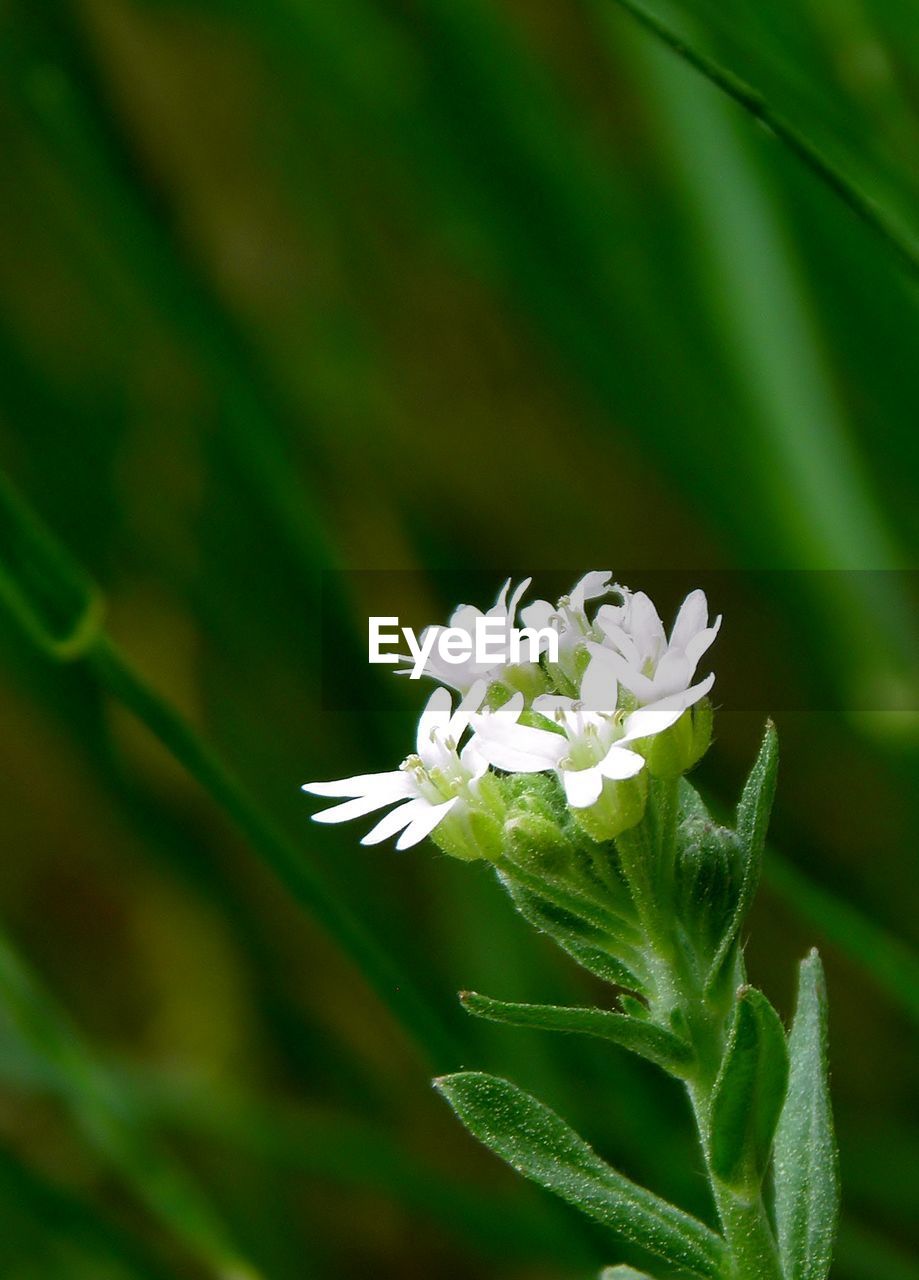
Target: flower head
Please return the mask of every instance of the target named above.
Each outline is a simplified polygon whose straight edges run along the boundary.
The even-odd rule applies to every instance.
[[[571,698],[557,695],[541,695],[531,704],[535,712],[554,723],[555,729],[546,729],[520,724],[519,719],[524,707],[523,694],[518,694],[496,712],[473,717],[479,751],[489,763],[507,772],[528,773],[555,771],[562,783],[571,809],[585,809],[596,803],[604,787],[604,780],[621,781],[635,776],[644,766],[644,759],[628,746],[635,738],[645,736],[645,727],[639,724],[639,733],[624,715],[593,712]]]
[[[698,662],[714,641],[721,624],[721,615],[709,626],[707,601],[703,591],[695,590],[684,599],[668,639],[656,608],[647,595],[625,591],[622,605],[604,605],[598,611],[596,623],[603,635],[603,643],[588,642],[591,659],[581,687],[582,698],[591,708],[604,709],[614,705],[620,684],[639,707],[662,713],[682,712],[705,696],[715,682],[712,674],[696,684],[692,684]],[[662,728],[667,727],[658,715]]]
[[[460,605],[450,617],[449,628],[464,632],[469,638],[473,656],[476,621],[483,618],[502,620],[504,624],[504,651],[509,652],[510,631],[515,625],[516,611],[522,597],[531,583],[531,579],[527,578],[511,591],[511,578],[505,581],[494,605],[485,612],[473,605]],[[500,677],[503,668],[508,664],[504,661],[490,662],[477,662],[474,656],[460,663],[449,663],[442,661],[435,643],[424,665],[424,674],[465,695],[480,679],[488,683]],[[422,645],[431,632],[440,632],[447,629],[439,625],[425,627],[420,638]],[[496,649],[501,647],[501,636],[493,634]],[[402,661],[412,664],[415,660],[403,654]],[[408,675],[408,668],[402,668],[395,674]]]
[[[478,683],[454,712],[450,693],[441,687],[433,692],[419,720],[415,750],[397,770],[360,775],[338,781],[306,783],[302,789],[318,796],[346,798],[344,802],[313,814],[315,822],[336,823],[360,817],[399,801],[398,806],[385,815],[360,842],[370,846],[401,832],[395,848],[402,850],[414,846],[432,832],[452,812],[475,803],[477,784],[489,767],[473,738],[460,750],[458,745],[469,724],[471,714],[479,708],[485,692],[484,682]]]
[[[587,573],[579,581],[569,595],[561,597],[555,606],[545,600],[534,601],[521,610],[521,618],[526,626],[538,630],[552,626],[559,633],[558,664],[567,680],[577,683],[577,657],[579,647],[589,640],[601,638],[586,614],[586,602],[614,593],[624,594],[625,589],[610,583],[611,571],[600,570]]]

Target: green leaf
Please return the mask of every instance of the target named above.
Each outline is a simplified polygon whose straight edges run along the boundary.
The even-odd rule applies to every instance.
[[[716,1176],[727,1185],[752,1196],[757,1193],[767,1168],[773,1141],[788,1083],[788,1051],[781,1021],[769,1002],[759,991],[748,987],[739,992],[724,1058],[713,1090],[711,1120],[711,1165]]]
[[[827,1009],[824,974],[816,949],[801,963],[797,1007],[789,1038],[790,1072],[788,1093],[776,1133],[775,1152],[775,1208],[779,1246],[787,1280],[825,1280],[830,1267],[838,1214],[839,1194],[836,1145],[834,1135],[828,1077],[827,1044]]]
[[[778,763],[778,740],[774,724],[769,720],[758,755],[744,788],[737,810],[736,832],[740,841],[743,861],[741,888],[736,907],[711,967],[707,985],[710,990],[716,985],[730,959],[743,922],[754,898],[759,882],[764,845],[776,787]]]
[[[586,1034],[611,1041],[679,1076],[692,1059],[691,1047],[672,1033],[648,1021],[639,1020],[622,1013],[587,1007],[569,1007],[500,1001],[474,992],[461,992],[460,999],[463,1007],[470,1013],[481,1018],[514,1026],[569,1033]]]
[[[679,780],[678,792],[679,817],[681,822],[691,819],[703,821],[712,821],[708,808],[697,790],[685,776]]]
[[[619,932],[587,919],[573,907],[550,900],[545,893],[526,888],[510,875],[501,874],[500,878],[520,914],[536,929],[547,934],[585,969],[609,984],[645,994],[645,983],[640,974],[640,958],[633,955]]]
[[[705,1225],[632,1182],[605,1163],[557,1114],[510,1082],[483,1073],[463,1072],[436,1080],[435,1084],[469,1131],[524,1176],[557,1195],[629,1241],[700,1277],[718,1277],[724,1254],[723,1242]]]
[[[654,1280],[646,1273],[640,1272],[629,1266],[623,1264],[608,1268],[605,1268],[601,1274],[600,1280]]]

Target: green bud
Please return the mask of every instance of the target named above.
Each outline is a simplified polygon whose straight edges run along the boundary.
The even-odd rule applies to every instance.
[[[572,851],[570,841],[565,829],[565,815],[556,780],[543,775],[518,775],[508,780],[514,795],[509,805],[504,831],[506,852],[508,857],[522,867],[547,871],[562,871],[570,865]]]
[[[710,821],[692,818],[681,824],[678,838],[679,850],[677,861],[677,896],[678,910],[694,943],[706,954],[714,953],[733,913],[740,887],[741,849],[735,833]]]
[[[596,803],[588,808],[571,810],[576,822],[592,839],[599,842],[608,841],[640,823],[644,815],[648,791],[647,770],[643,770],[634,777],[619,781],[604,779],[602,792]]]
[[[687,709],[676,723],[662,733],[636,742],[636,747],[646,759],[648,768],[653,776],[666,779],[676,779],[693,767],[707,751],[712,736],[713,712],[710,700],[705,698],[692,707]]]
[[[475,785],[474,800],[470,803],[459,803],[438,825],[431,834],[432,841],[444,852],[454,857],[468,861],[484,859],[494,861],[502,855],[504,846],[503,831],[506,803],[501,781],[488,772]]]

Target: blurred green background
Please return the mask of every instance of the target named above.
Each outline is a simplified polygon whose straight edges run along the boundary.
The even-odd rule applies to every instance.
[[[919,717],[915,595],[919,101],[914,7],[905,0],[648,1],[648,10],[711,76],[726,67],[766,127],[609,0],[5,0],[0,9],[0,470],[0,798],[0,1275],[16,1279],[463,1277],[563,1280],[623,1259],[618,1244],[515,1178],[460,1130],[427,1083],[464,1063],[508,1075],[545,1098],[627,1173],[702,1215],[710,1215],[683,1100],[668,1081],[614,1049],[463,1021],[454,992],[465,986],[508,998],[583,1002],[605,996],[515,917],[489,873],[421,850],[361,849],[358,828],[313,828],[300,782],[395,765],[408,748],[421,691],[363,663],[363,634],[373,570],[407,570],[419,622],[444,617],[464,572],[493,594],[508,572],[629,569],[726,573],[773,570],[773,590],[724,622],[743,642],[746,682],[759,690],[780,664],[783,765],[766,884],[751,924],[750,973],[789,1012],[794,961],[816,942],[829,967],[833,1079],[846,1203],[836,1280],[916,1280],[919,1134],[915,1092],[919,981],[916,953]],[[728,813],[762,729],[756,699],[722,707],[698,784]],[[359,708],[336,708],[324,697],[320,629],[364,691]]]

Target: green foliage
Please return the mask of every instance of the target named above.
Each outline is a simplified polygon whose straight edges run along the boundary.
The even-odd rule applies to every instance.
[[[570,891],[560,890],[514,869],[501,877],[517,910],[533,927],[547,934],[582,966],[597,977],[615,986],[642,993],[646,985],[641,956],[634,949],[632,928],[615,917],[597,918],[597,907]]]
[[[778,1238],[787,1280],[824,1280],[829,1273],[839,1207],[837,1156],[829,1091],[827,1047],[827,1014],[825,980],[819,956],[815,950],[801,963],[797,1006],[789,1038],[790,1070],[788,1093],[776,1133],[775,1156],[776,1178],[775,1207]]]
[[[674,1075],[680,1076],[692,1061],[692,1048],[669,1031],[644,1020],[623,1013],[593,1008],[575,1008],[501,1001],[473,992],[461,992],[460,999],[466,1011],[478,1017],[514,1026],[567,1033],[585,1034],[613,1042],[662,1067]]]
[[[465,991],[460,998],[468,1012],[492,1022],[606,1039],[661,1066],[684,1081],[692,1105],[722,1232],[711,1239],[708,1259],[675,1250],[672,1235],[661,1236],[662,1222],[686,1224],[684,1212],[623,1181],[551,1110],[509,1082],[477,1073],[461,1073],[435,1082],[469,1130],[516,1169],[670,1263],[724,1280],[789,1280],[825,1280],[832,1240],[826,1189],[836,1178],[823,1066],[812,1059],[826,1047],[814,986],[803,988],[791,1041],[792,1071],[789,1089],[789,1048],[780,1018],[764,994],[744,982],[725,1003],[724,976],[745,972],[738,932],[755,893],[775,789],[778,739],[770,723],[738,806],[735,831],[716,826],[692,786],[655,779],[641,825],[618,837],[615,850],[635,907],[630,929],[643,931],[632,953],[642,956],[645,1001],[633,991],[622,996],[623,1012],[500,1001]],[[605,976],[584,936],[602,937],[602,903],[602,887],[593,908],[578,912],[586,850],[573,846],[565,853],[557,825],[551,845],[554,895],[567,906],[533,910],[534,891],[510,884],[513,900],[526,918],[547,931],[590,971]],[[777,1242],[762,1193],[775,1146]]]
[[[434,1082],[468,1130],[515,1169],[615,1231],[621,1237],[700,1277],[718,1276],[723,1254],[719,1238],[701,1223],[628,1180],[608,1165],[554,1112],[510,1082],[482,1073],[465,1071]]]
[[[663,1035],[698,1036],[668,1004],[666,973],[646,963],[614,850],[566,889],[548,851],[553,805],[520,818],[507,899],[482,874],[309,838],[296,787],[307,776],[391,766],[405,748],[406,689],[373,680],[356,711],[339,705],[329,671],[357,656],[371,586],[335,572],[346,565],[409,569],[420,621],[433,617],[443,565],[579,566],[609,553],[618,567],[687,564],[775,568],[724,621],[744,688],[719,683],[719,760],[699,784],[722,822],[753,717],[773,713],[783,727],[782,848],[765,851],[766,908],[740,922],[708,999],[715,1022],[729,1009],[752,929],[755,967],[773,977],[814,932],[840,970],[835,1071],[848,1194],[833,1280],[917,1279],[908,1177],[919,1159],[905,1023],[919,1014],[910,853],[916,822],[916,608],[907,574],[916,538],[915,491],[917,142],[915,13],[909,0],[590,0],[589,4],[235,0],[121,0],[113,5],[11,0],[2,17],[0,423],[0,637],[2,913],[76,1025],[130,1124],[149,1129],[108,1052],[189,1074],[177,1159],[206,1205],[273,1280],[355,1273],[440,1274],[446,1238],[452,1270],[492,1278],[513,1270],[596,1273],[600,1257],[572,1214],[556,1230],[543,1197],[500,1199],[427,1112],[416,1047],[438,1072],[479,1053],[593,1126],[597,1145],[675,1201],[706,1210],[669,1081],[593,1036],[516,1037],[485,1023],[449,1024],[449,994],[459,980],[569,1007],[590,999],[593,985],[514,918],[510,903],[608,985],[630,1018]],[[2,1131],[0,1272],[17,1280],[130,1274],[196,1277],[208,1262],[77,1120],[98,1106],[98,1076],[54,1037],[20,1035],[2,1033]],[[673,954],[688,969],[713,956],[740,885],[709,837],[716,825],[684,778],[680,797],[702,824],[674,867],[681,922]],[[822,1266],[832,1197],[809,1203],[817,1171],[793,1165],[790,1234]],[[315,1126],[234,1106],[231,1085],[261,1083],[279,1103],[309,1100]],[[420,1133],[444,1167],[412,1164]],[[315,616],[334,619],[319,651]]]
[[[620,1265],[613,1267],[604,1269],[600,1280],[653,1280],[647,1273],[637,1271],[633,1268],[626,1265]]]
[[[775,794],[778,765],[778,741],[774,725],[769,723],[761,747],[745,786],[737,809],[736,832],[740,845],[742,861],[741,885],[736,906],[728,927],[720,943],[709,973],[708,986],[713,987],[723,977],[734,951],[742,925],[748,913],[758,886],[768,824]]]
[[[773,1141],[788,1083],[788,1052],[780,1019],[766,998],[754,988],[744,986],[738,993],[724,1057],[713,1091],[711,1106],[711,1165],[716,1177],[737,1191],[751,1197],[757,1195],[768,1166]]]

